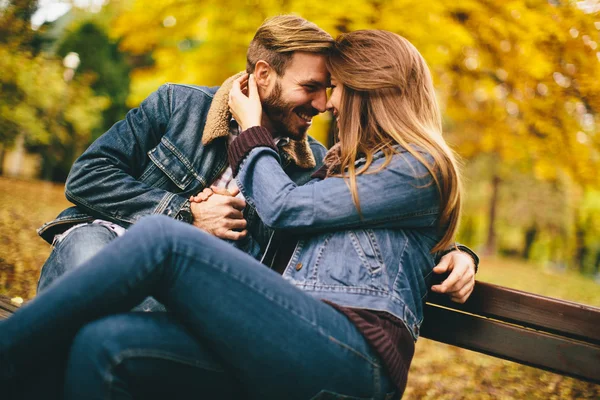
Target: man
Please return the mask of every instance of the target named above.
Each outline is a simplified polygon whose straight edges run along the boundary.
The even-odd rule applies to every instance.
[[[237,192],[227,160],[227,143],[239,130],[227,107],[228,93],[233,81],[233,76],[219,88],[169,84],[163,85],[90,146],[74,164],[66,184],[66,197],[77,206],[64,210],[57,218],[41,227],[38,233],[55,247],[42,269],[38,290],[44,289],[56,278],[79,265],[145,215],[162,214],[190,223],[262,259],[264,263],[272,267],[277,263],[285,265],[285,256],[276,252],[285,245],[285,238],[262,224],[255,210],[240,197],[230,196],[221,190],[199,203],[187,200],[213,184]],[[297,185],[305,184],[320,166],[326,150],[306,133],[314,116],[325,111],[326,92],[330,79],[325,64],[326,54],[333,40],[329,34],[302,18],[291,16],[280,16],[268,20],[259,28],[247,52],[247,70],[252,72],[257,62],[264,61],[268,67],[268,87],[263,100],[263,123],[272,133],[277,142],[286,172]],[[441,285],[434,286],[434,290],[448,293],[454,301],[464,302],[472,290],[476,260],[457,250],[445,256],[434,272],[452,272]],[[149,301],[140,308],[148,311],[156,306]]]

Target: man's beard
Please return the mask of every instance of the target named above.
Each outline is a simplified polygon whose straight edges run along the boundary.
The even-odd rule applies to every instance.
[[[296,117],[294,110],[296,107],[292,104],[282,99],[282,88],[281,83],[277,81],[270,95],[265,98],[262,102],[263,110],[271,122],[275,135],[288,137],[295,140],[301,140],[305,138],[307,127],[300,126],[293,121]],[[311,113],[316,115],[318,113],[311,109]]]

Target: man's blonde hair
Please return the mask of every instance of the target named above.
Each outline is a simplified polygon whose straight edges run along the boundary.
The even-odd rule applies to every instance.
[[[327,53],[335,42],[330,35],[316,25],[300,17],[292,15],[281,15],[266,19],[259,28],[249,46],[247,54],[247,73],[253,73],[257,62],[264,59],[275,71],[279,76],[283,75],[288,64],[292,57],[294,52]]]

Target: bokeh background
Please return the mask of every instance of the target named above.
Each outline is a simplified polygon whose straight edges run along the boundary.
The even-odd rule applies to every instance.
[[[401,34],[414,43],[430,65],[444,113],[445,135],[464,161],[467,195],[459,239],[483,256],[477,279],[600,307],[600,135],[600,1],[590,0],[453,0],[356,0],[334,1],[310,0],[78,0],[0,0],[0,293],[25,302],[34,296],[39,270],[51,248],[36,235],[35,229],[70,204],[64,199],[64,182],[73,161],[88,145],[165,81],[214,86],[245,67],[245,50],[259,24],[268,16],[293,12],[314,22],[332,34],[365,28],[385,29]],[[405,399],[600,399],[600,387],[422,339],[418,344]],[[324,113],[316,122],[309,133],[328,146],[331,117]]]

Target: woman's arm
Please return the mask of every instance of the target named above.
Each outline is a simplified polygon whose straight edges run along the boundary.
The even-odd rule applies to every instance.
[[[358,212],[347,184],[343,178],[333,177],[304,186],[296,186],[282,170],[270,133],[263,127],[253,127],[243,132],[229,147],[230,162],[237,176],[238,185],[248,202],[254,206],[263,222],[271,228],[293,230],[303,233],[323,230],[352,228],[362,226],[420,228],[433,226],[437,219],[439,198],[437,189],[425,167],[407,152],[395,155],[389,165],[377,173],[363,174],[356,177],[362,217]],[[375,160],[369,170],[375,171],[385,160]]]

